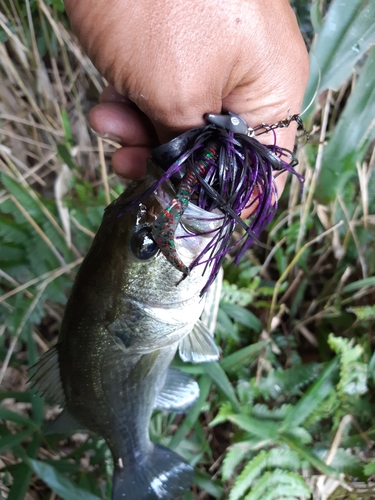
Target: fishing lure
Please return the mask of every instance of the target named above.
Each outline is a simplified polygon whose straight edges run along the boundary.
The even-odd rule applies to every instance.
[[[201,292],[202,296],[216,278],[225,255],[234,248],[238,248],[234,262],[238,263],[245,252],[255,242],[259,243],[258,236],[275,215],[278,204],[278,193],[275,181],[275,171],[281,172],[286,171],[293,173],[302,182],[304,178],[293,169],[298,163],[290,150],[277,146],[275,129],[287,127],[293,122],[297,123],[298,129],[307,134],[299,115],[294,115],[270,125],[263,123],[253,129],[237,114],[228,111],[228,114],[206,114],[207,125],[189,131],[153,150],[153,161],[166,172],[157,183],[136,199],[131,201],[125,211],[135,203],[140,202],[158,188],[166,179],[170,179],[176,186],[176,195],[168,207],[163,210],[153,224],[152,237],[168,261],[182,273],[183,280],[196,265],[204,265],[203,274],[208,270],[207,282]],[[176,250],[176,238],[188,238],[189,234],[176,237],[176,230],[190,201],[207,212],[216,213],[221,222],[215,230],[215,234],[197,258],[188,266],[184,264]],[[258,141],[257,136],[266,133],[273,133],[273,143],[265,145]],[[243,235],[233,244],[232,235],[237,224],[243,228]],[[245,209],[252,213],[246,221],[242,220],[241,215]]]
[[[190,274],[190,269],[182,261],[177,253],[175,242],[175,233],[182,216],[186,209],[194,191],[199,182],[195,171],[189,166],[186,172],[180,183],[175,199],[173,199],[171,205],[162,211],[154,223],[152,230],[152,237],[169,262],[186,276]],[[215,144],[211,143],[204,149],[202,158],[196,162],[195,167],[200,176],[204,175],[212,162],[215,162],[217,158],[217,150]]]

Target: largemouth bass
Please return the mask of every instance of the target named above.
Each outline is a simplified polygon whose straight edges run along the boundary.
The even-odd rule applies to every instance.
[[[105,439],[112,453],[114,462],[113,500],[172,499],[182,494],[192,484],[193,470],[177,453],[150,442],[148,428],[153,408],[184,412],[199,396],[198,384],[180,371],[168,369],[178,347],[182,360],[197,362],[218,359],[218,352],[210,332],[199,319],[204,303],[199,296],[206,278],[202,276],[202,266],[198,266],[182,281],[180,272],[168,262],[151,237],[152,225],[159,214],[170,202],[174,195],[173,186],[167,181],[141,203],[128,204],[156,183],[162,173],[149,161],[147,174],[142,181],[135,182],[106,209],[103,220],[90,249],[79,270],[66,307],[57,345],[45,354],[37,364],[32,379],[37,389],[49,401],[61,405],[64,409],[49,432],[61,432],[70,429],[89,429]],[[178,225],[176,244],[180,256],[188,266],[207,243],[213,230],[218,227],[217,216],[190,205]]]

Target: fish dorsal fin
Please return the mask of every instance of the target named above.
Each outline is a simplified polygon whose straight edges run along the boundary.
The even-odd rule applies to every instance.
[[[30,368],[31,375],[30,380],[32,387],[36,389],[37,393],[46,398],[47,401],[52,404],[57,404],[63,406],[66,404],[65,397],[61,380],[58,356],[58,344],[42,355],[38,362]]]
[[[44,434],[48,435],[53,434],[63,434],[79,432],[88,432],[83,425],[78,422],[65,408],[59,415],[52,423],[48,423],[45,428]]]
[[[181,371],[174,369],[168,369],[166,380],[162,389],[157,397],[154,408],[161,410],[171,411],[179,413],[184,413],[195,403],[199,396],[199,386],[193,378]]]
[[[182,339],[179,344],[179,353],[182,360],[186,362],[197,363],[215,361],[219,359],[219,352],[211,333],[201,320],[198,320],[191,333]]]

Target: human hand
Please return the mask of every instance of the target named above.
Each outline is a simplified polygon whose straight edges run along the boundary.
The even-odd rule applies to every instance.
[[[143,176],[145,162],[152,148],[191,128],[204,125],[204,113],[220,113],[223,108],[239,113],[252,128],[263,122],[270,124],[284,119],[299,112],[308,78],[308,55],[293,12],[287,0],[273,0],[272,5],[262,0],[229,0],[225,3],[208,0],[204,2],[180,0],[163,0],[156,3],[150,0],[111,0],[65,0],[66,8],[74,30],[83,46],[98,69],[115,89],[108,87],[101,96],[101,102],[90,114],[91,126],[100,134],[115,139],[124,146],[113,155],[113,167],[119,175],[132,178]],[[296,124],[291,124],[289,128],[276,130],[278,145],[293,150]],[[279,192],[285,181],[285,176],[277,176]],[[273,142],[273,136],[262,135],[262,142]]]

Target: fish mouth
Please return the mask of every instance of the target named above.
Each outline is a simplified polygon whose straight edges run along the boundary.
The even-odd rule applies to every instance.
[[[209,212],[189,202],[188,206],[181,218],[181,224],[185,230],[187,232],[196,236],[203,236],[210,237],[214,231],[218,230],[222,227],[224,216],[222,212],[218,209]]]
[[[154,310],[168,310],[177,309],[181,312],[184,308],[189,307],[193,304],[196,305],[197,303],[197,293],[195,293],[189,297],[182,300],[178,300],[174,301],[168,300],[168,303],[162,303],[157,300],[144,300],[140,301],[139,297],[133,296],[129,296],[128,299],[132,304],[146,309],[150,308]],[[198,302],[201,302],[205,299],[200,298]]]
[[[210,237],[211,232],[219,230],[222,226],[224,218],[224,214],[218,209],[209,212],[189,201],[188,206],[182,215],[180,223],[188,234],[195,236],[205,236]],[[173,198],[170,193],[168,193],[162,189],[158,188],[155,192],[155,197],[163,209],[169,208]]]

